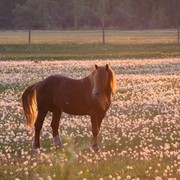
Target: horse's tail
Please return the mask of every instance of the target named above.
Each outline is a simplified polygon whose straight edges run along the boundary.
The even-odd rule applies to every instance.
[[[32,85],[26,88],[27,89],[23,92],[22,99],[22,104],[25,116],[27,121],[27,125],[30,129],[31,130],[34,125],[35,121],[36,121],[37,113],[37,95],[36,88],[38,84],[39,83],[36,83]]]

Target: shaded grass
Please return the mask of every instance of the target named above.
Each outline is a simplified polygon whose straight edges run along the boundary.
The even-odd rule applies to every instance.
[[[0,93],[2,93],[6,91],[8,88],[9,90],[9,86],[0,85]]]
[[[97,180],[101,178],[106,179],[110,179],[109,177],[110,175],[115,178],[119,176],[123,179],[127,179],[127,175],[131,177],[130,179],[136,178],[145,179],[152,179],[159,175],[161,176],[167,165],[171,165],[170,159],[164,159],[154,158],[148,161],[144,160],[133,160],[129,158],[125,158],[121,157],[121,158],[113,156],[108,158],[107,160],[99,160],[89,163],[85,162],[80,159],[77,161],[72,159],[72,153],[68,148],[63,150],[53,150],[46,152],[47,155],[53,153],[55,157],[57,162],[51,166],[48,162],[40,163],[34,168],[31,168],[32,164],[29,161],[28,170],[29,174],[25,177],[25,171],[16,172],[17,167],[13,165],[8,165],[5,170],[1,165],[0,168],[0,177],[3,171],[14,172],[14,175],[7,175],[5,179],[11,179],[17,177],[24,179],[35,179],[39,176],[47,179],[47,176],[55,177],[52,179],[58,179],[56,180],[62,179],[75,180],[73,179],[79,180],[84,178],[89,179],[97,179]],[[58,164],[58,158],[65,154],[68,161],[63,165],[59,162]],[[24,166],[20,159],[18,158],[19,168],[23,168]],[[176,177],[177,176],[176,172],[172,172],[172,176]],[[86,149],[82,154],[86,155],[88,152]],[[163,165],[160,167],[158,167],[157,163],[161,163]],[[132,167],[132,169],[127,169],[128,165]],[[94,153],[94,156],[99,156],[98,154]],[[150,166],[153,169],[149,169]],[[159,172],[155,172],[156,169]]]
[[[83,146],[90,140],[87,138],[82,141],[82,138],[78,137],[71,139],[63,136],[64,142],[68,142],[68,144],[65,148],[61,149],[52,149],[53,144],[48,139],[44,139],[42,144],[46,151],[43,153],[49,158],[43,161],[39,161],[38,159],[40,155],[30,150],[29,145],[26,145],[30,154],[31,154],[32,162],[30,159],[28,163],[25,167],[23,157],[19,156],[13,157],[15,152],[11,151],[11,158],[9,161],[5,160],[6,167],[3,166],[3,161],[0,161],[0,177],[4,177],[4,171],[8,172],[5,177],[8,179],[13,179],[17,178],[24,179],[38,179],[38,176],[48,180],[48,176],[50,176],[57,180],[62,179],[75,180],[75,179],[79,180],[84,178],[89,179],[97,179],[103,178],[104,180],[109,179],[110,174],[114,178],[121,177],[121,179],[129,179],[126,177],[130,177],[130,179],[136,178],[145,179],[153,179],[157,176],[162,176],[167,166],[171,166],[173,162],[171,158],[162,158],[154,157],[148,160],[133,159],[129,157],[118,156],[118,154],[127,149],[130,148],[134,149],[139,143],[139,139],[134,139],[133,143],[126,139],[121,139],[122,146],[120,146],[116,143],[113,142],[113,138],[110,142],[104,142],[105,146],[100,153],[94,153],[86,148],[79,150],[79,146]],[[99,155],[104,152],[109,152],[109,156],[105,156],[106,160]],[[59,160],[64,156],[68,160],[63,163]],[[172,177],[178,177],[175,171],[170,173]],[[73,157],[74,153],[81,154],[77,159]],[[33,159],[36,159],[37,165],[36,167],[32,168],[34,162]],[[16,171],[17,167],[24,170]],[[88,157],[92,162],[87,162]],[[132,167],[132,169],[127,169],[128,166]],[[14,164],[12,164],[12,157],[14,160]],[[158,164],[161,164],[161,167],[158,167]],[[160,146],[159,142],[156,146]],[[72,132],[76,129],[71,129]],[[13,165],[17,163],[17,166]],[[11,171],[14,174],[10,174]],[[28,173],[26,176],[26,171]]]
[[[24,86],[16,85],[18,84],[5,85],[0,84],[0,94],[6,92],[8,90],[12,90],[12,89],[17,93],[22,91],[25,87]]]
[[[163,58],[180,57],[180,44],[176,43],[167,43],[161,44],[163,43],[153,44],[100,44],[96,43],[88,44],[64,43],[66,44],[34,44],[30,45],[24,44],[12,44],[0,45],[0,60],[37,60],[35,61],[42,60],[65,60],[70,59],[74,60],[97,59],[112,59],[125,58],[123,59],[130,58]]]

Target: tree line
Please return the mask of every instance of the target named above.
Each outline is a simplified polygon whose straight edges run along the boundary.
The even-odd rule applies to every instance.
[[[83,29],[96,29],[101,28],[104,23],[105,28],[117,29],[126,30],[130,29],[135,30],[141,29],[164,28],[173,28],[177,27],[180,23],[180,0],[1,0],[0,7],[0,29],[76,29],[74,30]]]

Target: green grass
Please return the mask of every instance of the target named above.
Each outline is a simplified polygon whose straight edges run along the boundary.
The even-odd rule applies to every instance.
[[[177,168],[174,164],[179,162],[176,156],[169,157],[165,155],[159,158],[159,154],[154,155],[151,152],[149,160],[139,158],[142,157],[143,148],[147,147],[149,149],[154,148],[154,152],[163,153],[165,150],[160,150],[160,146],[164,146],[165,142],[171,145],[170,153],[177,152],[178,148],[172,146],[178,140],[179,136],[175,123],[170,127],[168,123],[164,123],[164,127],[150,124],[144,124],[145,128],[139,125],[134,129],[129,129],[124,134],[129,134],[136,133],[132,141],[128,136],[123,136],[120,127],[112,129],[107,126],[105,130],[109,131],[106,136],[110,138],[103,141],[101,133],[99,139],[102,148],[102,152],[98,153],[93,152],[88,149],[90,142],[90,137],[85,136],[81,137],[83,131],[88,131],[83,128],[69,126],[68,135],[63,135],[63,142],[67,145],[62,149],[54,149],[53,143],[49,135],[44,135],[41,140],[44,150],[39,154],[31,149],[31,136],[27,130],[22,125],[25,119],[21,112],[16,109],[21,106],[10,102],[15,99],[11,99],[11,93],[17,97],[16,101],[20,103],[20,95],[23,89],[21,84],[0,84],[0,94],[6,98],[6,92],[10,91],[9,99],[7,98],[5,113],[0,108],[0,136],[1,134],[0,143],[0,179],[40,179],[37,177],[42,177],[47,180],[49,175],[54,179],[82,180],[84,178],[98,180],[101,178],[106,179],[110,179],[110,175],[114,178],[121,176],[121,179],[133,179],[140,178],[141,180],[148,179],[154,179],[159,176],[166,180],[170,177],[176,177],[178,180]],[[1,38],[0,55],[1,60],[47,60],[82,59],[137,58],[152,58],[175,57],[180,57],[180,44],[176,43],[172,41],[173,33],[168,31],[154,31],[120,32],[116,31],[111,37],[109,34],[109,41],[105,44],[101,44],[99,40],[93,42],[93,34],[101,32],[92,32],[82,31],[82,35],[74,33],[69,37],[70,32],[63,32],[61,36],[56,32],[37,32],[36,37],[40,39],[37,43],[33,38],[33,44],[30,46],[21,40],[26,37],[24,32],[3,32],[7,43],[3,43]],[[127,124],[130,120],[133,125],[135,120],[144,115],[145,119],[153,119],[159,113],[158,106],[154,109],[147,107],[144,109],[139,105],[137,111],[131,111],[136,108],[130,105],[127,112],[122,110],[120,112],[127,115]],[[117,74],[132,74],[138,70],[143,74],[142,71],[147,73],[146,66],[141,70],[137,69],[139,67],[129,67],[120,71],[118,66],[116,70]],[[134,94],[119,89],[120,94],[117,100],[126,104],[126,101],[133,99]],[[142,130],[149,127],[147,140],[142,137]],[[55,38],[55,35],[65,39],[61,42],[52,42],[51,38]],[[176,80],[174,83],[167,83],[170,88],[180,88]],[[131,33],[132,41],[126,42],[128,33]],[[118,135],[121,139],[117,143],[114,135]],[[112,120],[116,120],[116,115],[111,112]],[[171,170],[164,176],[167,167],[171,167]],[[149,41],[152,37],[157,38],[155,42]],[[69,136],[72,132],[76,136],[72,138]],[[15,142],[12,140],[17,137],[21,138]],[[126,151],[126,155],[118,155],[124,151]],[[134,153],[138,153],[136,158],[133,157]],[[42,154],[48,157],[41,159]],[[74,158],[74,154],[78,154],[78,158]],[[178,99],[173,103],[178,105]],[[23,149],[27,154],[21,154]],[[162,136],[161,140],[154,139]],[[150,136],[151,129],[154,136]],[[36,167],[33,167],[34,163],[38,163]],[[6,135],[11,141],[5,139]],[[10,39],[16,38],[10,43]],[[177,71],[172,68],[171,72]],[[2,39],[2,32],[0,32],[0,36]],[[118,43],[118,38],[122,40]],[[27,160],[29,164],[24,164]],[[128,169],[129,165],[133,169]],[[95,38],[100,37],[96,34]],[[17,69],[12,69],[13,72]],[[144,110],[147,110],[147,115]],[[120,107],[114,107],[115,109]]]
[[[18,85],[13,84],[11,85],[4,85],[0,84],[0,94],[3,93],[8,90],[12,90],[12,88],[15,92],[19,92],[23,90],[24,88],[25,87],[21,87]]]
[[[87,163],[87,160],[83,159],[74,160],[72,152],[78,148],[74,146],[74,148],[66,147],[65,149],[51,150],[46,150],[45,154],[49,157],[47,161],[45,159],[43,163],[37,160],[37,166],[34,168],[32,168],[33,164],[33,160],[29,160],[29,165],[26,165],[29,174],[25,177],[25,171],[16,172],[17,167],[7,162],[5,162],[9,165],[5,168],[2,166],[0,166],[0,177],[4,170],[8,172],[14,172],[13,175],[6,174],[6,179],[11,179],[17,177],[21,179],[27,179],[31,180],[35,179],[39,176],[47,179],[47,176],[55,177],[53,179],[62,180],[66,179],[71,180],[80,180],[84,178],[89,179],[93,179],[98,180],[102,177],[104,180],[109,179],[110,175],[116,179],[119,175],[123,179],[129,179],[126,177],[130,176],[130,179],[136,178],[145,179],[153,179],[157,176],[162,175],[167,166],[173,165],[170,159],[162,158],[164,159],[154,158],[150,160],[135,160],[127,157],[109,156],[106,161],[102,158],[96,159],[101,155],[97,153],[93,153],[86,149],[81,151],[82,157],[85,156],[88,158],[92,159],[92,162]],[[20,156],[19,158],[15,160],[18,165],[18,169],[24,167],[23,160]],[[63,156],[65,156],[67,160],[63,166],[59,159]],[[120,150],[116,151],[116,147],[112,146],[106,149],[106,151],[114,149],[114,152],[118,153],[118,151],[121,152]],[[32,151],[31,157],[38,159],[38,154]],[[176,172],[172,172],[172,177],[177,177]],[[53,166],[50,166],[50,162],[54,162]],[[128,165],[132,167],[132,169],[127,169]],[[158,167],[158,163],[160,163],[162,167]],[[92,156],[90,157],[86,154],[91,154]],[[43,146],[46,148],[49,146]],[[150,166],[153,169],[149,169]],[[158,169],[158,172],[154,171]]]
[[[91,59],[103,59],[134,58],[151,58],[180,57],[180,44],[176,43],[156,44],[96,44],[98,43],[92,44],[84,44],[68,43],[63,44],[36,44],[28,45],[24,44],[4,45],[0,45],[0,60],[59,60],[76,59],[80,60]]]
[[[6,91],[9,87],[7,86],[0,85],[0,93],[2,93]]]

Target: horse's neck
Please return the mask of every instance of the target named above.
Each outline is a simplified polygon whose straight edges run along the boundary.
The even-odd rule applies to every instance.
[[[88,90],[92,88],[91,86],[92,86],[88,75],[87,77],[86,77],[82,79],[77,80],[78,86],[81,90],[82,87],[83,91]]]
[[[94,71],[90,74],[88,75],[90,76],[87,76],[90,82],[92,89],[94,86]]]

